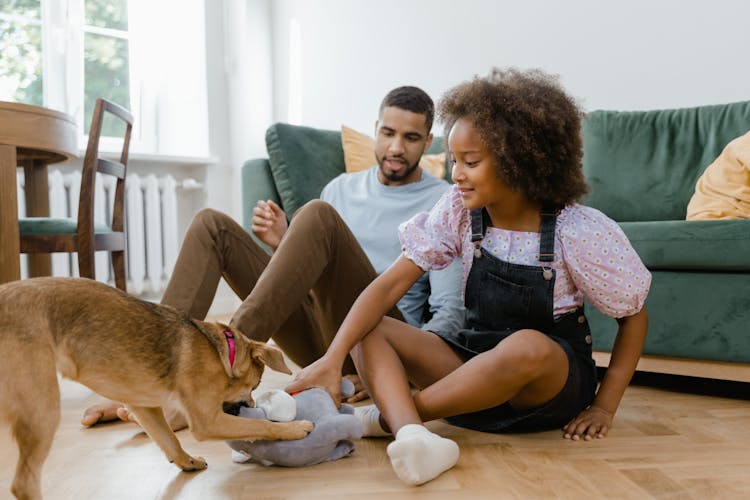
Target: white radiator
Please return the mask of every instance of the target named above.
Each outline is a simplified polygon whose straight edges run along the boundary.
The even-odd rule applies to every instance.
[[[163,290],[174,266],[178,251],[177,183],[171,175],[157,176],[153,174],[142,176],[130,172],[126,179],[126,233],[127,237],[126,266],[128,292],[134,295],[157,294]],[[54,218],[77,217],[81,175],[80,171],[64,174],[57,170],[50,170],[49,177],[50,216]],[[95,222],[110,224],[114,197],[115,177],[97,175],[95,198]],[[57,276],[78,276],[77,254],[54,253],[52,257],[52,275]],[[105,252],[96,252],[96,279],[114,285],[109,254]],[[25,216],[25,200],[23,186],[23,174],[19,171],[18,178],[19,217]],[[23,254],[21,258],[22,278],[28,277],[27,258]]]

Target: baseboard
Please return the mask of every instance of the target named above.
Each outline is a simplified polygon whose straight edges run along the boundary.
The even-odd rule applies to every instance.
[[[750,382],[750,363],[739,363],[678,358],[648,355],[642,355],[637,366],[638,371],[707,378],[743,382]],[[612,353],[599,351],[594,351],[593,356],[598,367],[607,367]]]

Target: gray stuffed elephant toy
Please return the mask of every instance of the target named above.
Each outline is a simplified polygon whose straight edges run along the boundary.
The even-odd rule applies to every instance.
[[[255,442],[238,440],[226,442],[234,451],[235,461],[252,461],[267,465],[275,465],[291,467],[308,466],[345,457],[353,453],[355,448],[353,441],[362,437],[362,428],[351,405],[343,404],[339,411],[327,392],[319,388],[312,388],[293,395],[293,403],[289,403],[290,397],[281,391],[272,391],[259,398],[255,408],[244,407],[236,408],[230,412],[246,418],[278,420],[307,420],[314,423],[314,429],[303,439],[288,441],[276,441],[260,440]],[[354,385],[347,379],[342,379],[342,396],[348,397],[354,394]]]

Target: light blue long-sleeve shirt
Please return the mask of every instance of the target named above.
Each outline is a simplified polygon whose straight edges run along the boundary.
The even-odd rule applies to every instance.
[[[320,198],[333,206],[354,234],[378,274],[380,274],[402,254],[398,234],[398,225],[417,213],[429,210],[447,189],[449,185],[446,181],[435,178],[423,171],[420,181],[399,186],[386,186],[377,179],[378,167],[375,166],[365,171],[341,174],[330,182],[322,191]],[[461,263],[457,260],[446,268],[438,271],[429,271],[417,281],[397,304],[405,319],[411,325],[437,332],[453,332],[463,327],[465,314],[461,297]],[[428,320],[423,322],[426,309]]]

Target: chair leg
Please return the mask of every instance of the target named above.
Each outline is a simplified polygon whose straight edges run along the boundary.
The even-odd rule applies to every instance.
[[[79,273],[80,277],[95,279],[95,264],[94,253],[93,248],[91,252],[81,251],[80,245],[78,250]]]
[[[37,254],[27,254],[28,258],[28,265],[29,277],[52,276],[51,258],[50,254],[39,253]]]
[[[126,284],[125,251],[112,251],[111,255],[115,281],[115,286],[121,290],[126,291]]]

